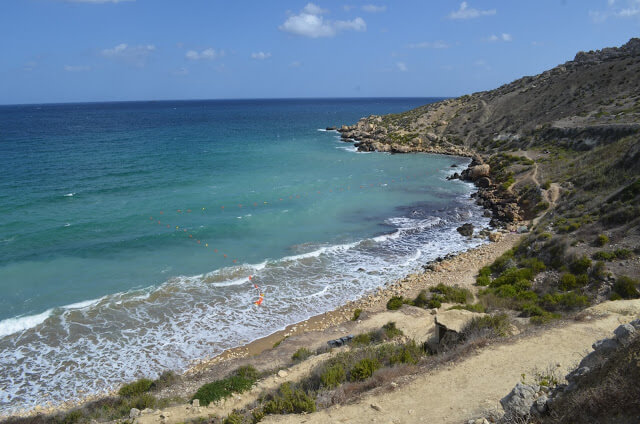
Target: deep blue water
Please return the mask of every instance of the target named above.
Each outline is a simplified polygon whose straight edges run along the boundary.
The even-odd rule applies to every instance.
[[[403,275],[439,255],[473,246],[454,230],[462,222],[486,223],[468,197],[472,188],[462,182],[444,180],[453,164],[464,165],[467,159],[430,155],[394,155],[356,152],[334,132],[320,131],[326,127],[350,124],[367,115],[401,112],[438,99],[386,99],[357,99],[186,101],[0,106],[0,388],[0,411],[7,413],[39,403],[78,397],[80,388],[94,394],[141,375],[154,376],[166,369],[183,370],[192,360],[207,357],[336,306]],[[266,294],[262,307],[254,306],[257,295],[253,282]]]

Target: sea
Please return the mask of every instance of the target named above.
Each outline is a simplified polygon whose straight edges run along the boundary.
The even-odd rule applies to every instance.
[[[7,416],[107,392],[140,377],[155,378],[166,369],[181,372],[196,363],[363,296],[449,253],[463,251],[483,243],[480,239],[465,239],[455,229],[465,222],[487,227],[488,220],[470,198],[474,186],[445,177],[467,165],[468,158],[423,154],[361,153],[326,127],[350,124],[367,115],[403,112],[440,98],[368,98],[364,99],[321,99],[166,101],[0,106],[0,416]]]

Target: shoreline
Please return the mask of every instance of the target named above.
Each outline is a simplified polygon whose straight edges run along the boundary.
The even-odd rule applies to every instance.
[[[361,293],[357,299],[351,300],[328,311],[310,317],[304,320],[290,324],[284,328],[267,335],[235,347],[226,349],[212,357],[193,360],[180,375],[186,380],[196,379],[210,368],[217,365],[257,356],[273,348],[276,343],[284,341],[288,338],[312,332],[321,332],[342,323],[350,322],[355,309],[361,309],[365,312],[372,313],[386,310],[386,301],[388,297],[412,293],[416,296],[419,290],[429,286],[424,281],[431,273],[428,267],[446,267],[448,261],[464,260],[467,256],[474,256],[475,252],[488,249],[497,243],[488,240],[485,234],[485,243],[478,246],[455,252],[447,253],[443,261],[434,260],[421,265],[422,271],[408,273],[396,281],[388,281],[375,289]],[[105,398],[117,395],[117,389],[61,403],[54,406],[48,405],[37,405],[26,411],[6,415],[0,413],[0,420],[12,417],[27,417],[42,414],[54,414],[59,412],[68,411],[79,406]],[[418,152],[424,154],[434,154],[462,158],[470,158],[470,155],[461,155],[457,152]],[[479,192],[479,187],[474,184],[474,190],[467,195],[472,201]],[[474,165],[472,159],[467,165],[467,169]],[[473,184],[471,180],[464,182]],[[453,175],[454,170],[449,175]],[[502,233],[506,232],[503,228]],[[507,240],[509,235],[507,231]]]

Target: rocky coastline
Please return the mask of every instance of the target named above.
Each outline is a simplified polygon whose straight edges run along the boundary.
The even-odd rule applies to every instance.
[[[478,205],[485,207],[487,216],[492,218],[490,225],[495,228],[504,228],[516,231],[518,222],[522,221],[525,214],[519,203],[519,198],[514,192],[507,190],[500,190],[500,186],[494,183],[492,177],[492,169],[483,156],[475,151],[448,143],[436,144],[444,139],[434,133],[426,133],[427,143],[420,135],[407,144],[400,144],[389,138],[387,129],[382,125],[383,119],[379,116],[371,116],[360,120],[354,125],[350,126],[344,125],[337,130],[341,135],[342,141],[353,143],[358,150],[367,152],[404,153],[423,153],[440,154],[467,157],[472,159],[467,168],[460,173],[455,173],[448,179],[458,179],[473,183],[478,189],[472,195]],[[440,123],[446,126],[446,121]]]

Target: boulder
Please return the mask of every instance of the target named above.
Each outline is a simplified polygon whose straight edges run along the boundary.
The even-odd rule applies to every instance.
[[[497,232],[493,232],[489,233],[488,237],[491,242],[499,242],[502,238],[502,234]]]
[[[538,415],[542,415],[547,413],[549,409],[549,399],[546,394],[545,396],[544,394],[535,400],[531,410],[532,413]]]
[[[636,319],[636,320],[630,322],[629,324],[633,326],[636,330],[640,331],[640,319]]]
[[[590,372],[591,368],[586,366],[583,366],[567,374],[566,379],[569,383],[574,383],[579,379]]]
[[[469,178],[475,181],[476,180],[483,177],[488,177],[490,174],[490,166],[487,164],[480,164],[482,165],[477,165],[470,168],[468,174]]]
[[[436,314],[435,319],[436,328],[435,331],[435,338],[438,343],[439,348],[445,348],[459,341],[462,336],[462,331],[467,324],[475,317],[485,316],[485,314],[476,313],[465,310],[449,310]]]
[[[601,353],[607,353],[615,350],[619,345],[618,341],[614,339],[605,339],[597,341],[592,345],[593,349]]]
[[[508,395],[501,399],[500,402],[504,410],[507,417],[520,418],[528,417],[531,409],[534,404],[539,387],[537,386],[529,385],[518,383],[517,384]]]
[[[476,181],[476,185],[481,188],[487,188],[491,187],[492,183],[490,179],[487,177],[481,177]]]
[[[131,408],[130,413],[130,418],[135,418],[140,416],[141,415],[141,411],[139,409],[135,408]]]
[[[473,224],[469,223],[466,223],[456,229],[460,234],[467,237],[471,237],[473,234],[474,228]]]
[[[200,406],[199,399],[193,399],[192,404],[193,407],[198,407]]]
[[[636,330],[634,326],[630,324],[623,324],[614,330],[615,336],[617,340],[623,344],[627,342],[629,338],[635,334]]]

